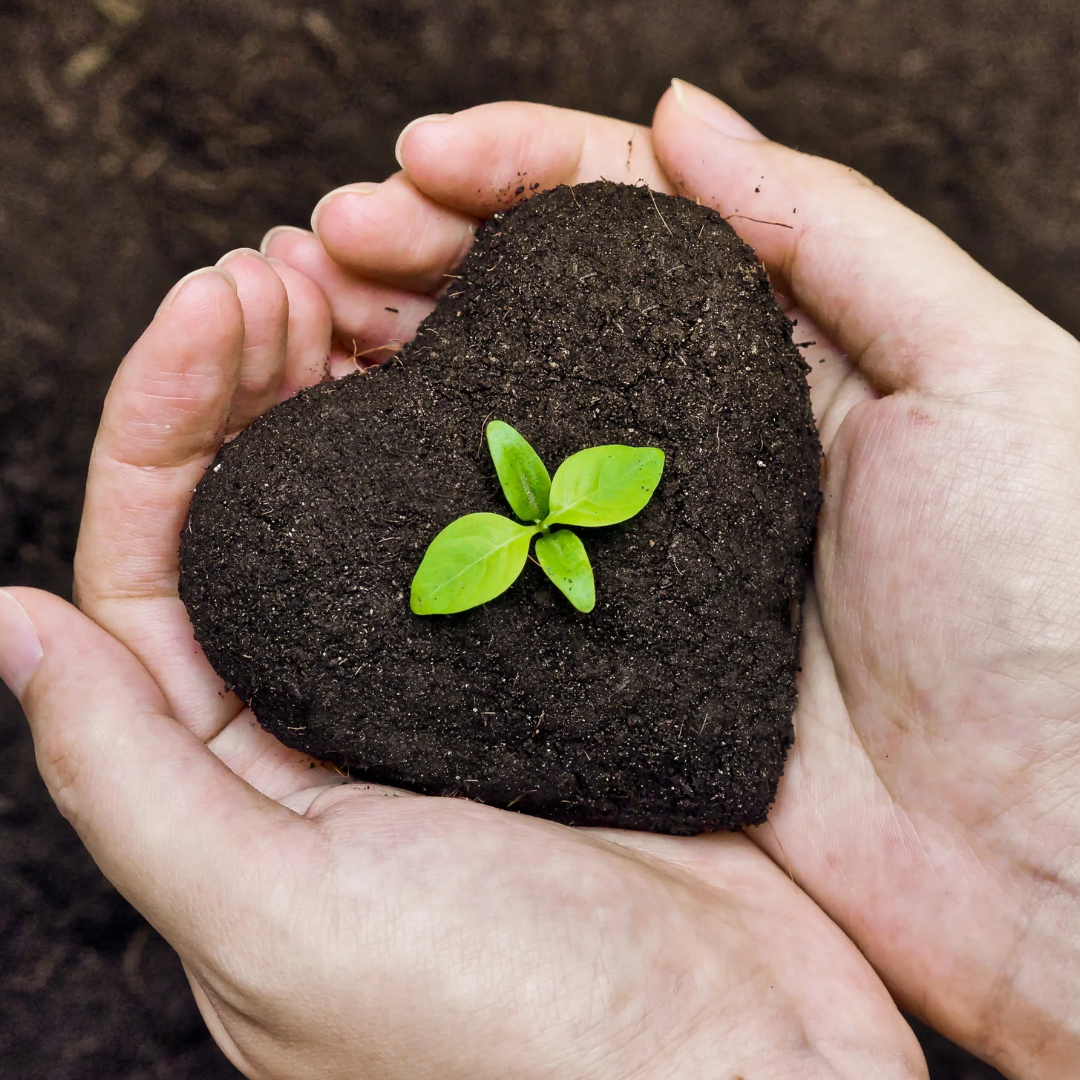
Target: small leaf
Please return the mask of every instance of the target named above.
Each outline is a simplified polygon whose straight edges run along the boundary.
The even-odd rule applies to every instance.
[[[504,493],[515,514],[524,521],[540,521],[548,515],[548,498],[551,482],[547,469],[532,447],[512,426],[501,421],[492,421],[486,428],[488,445]]]
[[[637,514],[649,501],[661,477],[665,460],[664,452],[658,448],[605,445],[583,450],[570,456],[557,469],[549,495],[550,513],[544,525],[563,524],[595,527],[616,524]]]
[[[536,557],[546,575],[578,610],[587,613],[595,607],[595,589],[593,571],[583,544],[579,537],[571,531],[564,529],[538,538],[536,545]]]
[[[531,538],[539,529],[535,526],[523,526],[503,516],[489,513],[475,513],[459,518],[443,529],[430,544],[413,579],[411,590],[411,610],[417,614],[452,614],[486,603],[506,590],[518,577],[527,559]]]

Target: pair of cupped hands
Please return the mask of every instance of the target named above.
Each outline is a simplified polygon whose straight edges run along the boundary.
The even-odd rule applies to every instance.
[[[402,170],[381,184],[343,187],[318,204],[311,232],[285,228],[178,283],[116,373],[93,454],[75,571],[78,609],[27,588],[0,592],[0,670],[28,713],[44,781],[106,875],[178,950],[212,1034],[244,1073],[257,1078],[800,1080],[926,1077],[922,1056],[898,1004],[1018,1078],[1076,1077],[1080,1051],[1080,344],[995,280],[936,230],[849,169],[771,143],[714,97],[679,82],[660,100],[652,128],[533,104],[501,103],[414,121],[397,144]],[[604,176],[683,194],[720,210],[760,255],[810,351],[810,392],[826,456],[813,585],[806,600],[795,742],[769,823],[748,833],[689,838],[569,828],[475,804],[357,784],[275,742],[222,686],[197,647],[177,591],[177,542],[192,490],[224,438],[305,385],[354,369],[351,351],[377,358],[412,334],[485,220],[520,186],[575,184]]]

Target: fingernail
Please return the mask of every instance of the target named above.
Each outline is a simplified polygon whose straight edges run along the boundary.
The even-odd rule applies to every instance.
[[[292,232],[299,233],[305,236],[311,236],[309,231],[297,227],[286,225],[281,225],[270,229],[265,235],[261,241],[259,250],[262,255],[266,256],[269,245],[275,237],[286,232]]]
[[[345,185],[333,190],[322,197],[316,205],[311,216],[311,230],[317,232],[317,224],[318,218],[325,206],[333,199],[340,195],[345,194],[369,195],[378,190],[381,185],[373,182],[362,182]]]
[[[446,121],[451,118],[453,114],[445,114],[437,113],[417,118],[411,121],[399,134],[395,147],[394,153],[399,166],[404,169],[405,167],[401,154],[404,139],[408,133],[421,124]]]
[[[749,141],[764,141],[765,137],[733,109],[712,95],[685,81],[675,78],[671,83],[677,104],[684,112],[706,124],[714,130],[726,136]]]
[[[176,302],[188,284],[195,279],[211,274],[215,274],[225,280],[235,293],[237,289],[236,283],[231,274],[225,269],[221,267],[204,267],[190,273],[177,282],[167,294],[158,309],[157,315],[169,310]]]
[[[264,255],[260,252],[254,249],[245,247],[241,247],[230,251],[221,257],[215,265],[215,268],[220,270],[233,260],[245,256],[254,257],[262,261],[266,261]]]
[[[0,677],[13,693],[20,698],[43,657],[43,651],[35,627],[19,602],[7,590],[0,590]]]

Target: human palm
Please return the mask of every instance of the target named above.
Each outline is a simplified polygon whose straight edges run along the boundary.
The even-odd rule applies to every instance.
[[[375,192],[338,192],[319,208],[315,236],[290,230],[270,236],[269,249],[321,282],[339,325],[348,331],[358,276],[378,274],[389,250],[409,266],[410,280],[435,285],[467,244],[470,221],[490,215],[518,188],[607,177],[681,191],[719,208],[760,253],[809,350],[811,392],[826,454],[814,587],[806,602],[796,742],[770,823],[753,834],[851,934],[903,1003],[1015,1076],[1069,1076],[1080,1055],[1080,954],[1075,847],[1080,811],[1075,719],[1080,681],[1080,509],[1073,494],[1080,476],[1080,346],[985,273],[944,237],[849,170],[768,143],[724,106],[688,86],[661,101],[650,138],[624,124],[525,105],[489,106],[412,128],[398,145],[406,172]]]
[[[356,260],[332,260],[311,234],[280,232],[269,243],[270,263],[246,251],[176,289],[116,375],[94,450],[76,568],[77,596],[93,623],[53,598],[21,589],[14,592],[36,627],[45,655],[23,692],[44,778],[105,872],[177,947],[214,1036],[248,1075],[263,1077],[754,1077],[905,1077],[926,1075],[914,1040],[873,971],[831,922],[762,852],[738,835],[687,839],[571,829],[458,800],[430,799],[351,782],[269,738],[213,674],[195,643],[176,591],[176,543],[191,492],[223,437],[299,387],[351,367],[350,357],[407,338],[470,239],[475,218],[398,176],[370,196],[391,208],[369,217]],[[630,150],[642,178],[663,189],[645,131],[559,113],[549,131],[520,132],[529,146],[553,155],[554,181],[612,175]],[[486,198],[466,209],[488,214],[521,146],[509,145],[496,160],[463,162],[458,187],[471,169],[484,170]],[[509,106],[481,127],[492,133],[520,107]]]

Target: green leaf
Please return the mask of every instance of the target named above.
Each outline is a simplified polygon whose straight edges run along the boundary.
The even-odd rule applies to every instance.
[[[535,526],[523,526],[503,516],[489,513],[475,513],[459,518],[443,529],[430,544],[413,579],[411,590],[411,610],[417,614],[452,614],[486,603],[506,590],[518,577],[526,561],[532,536],[540,530]]]
[[[528,442],[511,426],[501,421],[492,421],[486,428],[488,445],[504,493],[515,514],[524,521],[540,521],[548,515],[548,497],[551,485],[551,479],[542,461]]]
[[[570,456],[557,469],[549,495],[550,513],[543,523],[546,527],[557,523],[584,526],[605,526],[624,521],[638,513],[649,501],[661,477],[665,460],[663,451],[656,448],[641,448],[618,445],[604,445],[583,450]]]
[[[546,575],[578,610],[587,613],[595,607],[595,589],[593,571],[583,544],[579,537],[571,531],[564,529],[538,538],[536,545],[536,557]]]

